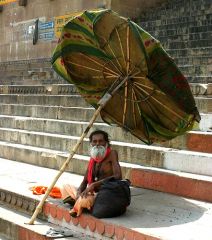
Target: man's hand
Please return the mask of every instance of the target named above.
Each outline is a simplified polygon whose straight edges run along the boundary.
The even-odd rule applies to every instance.
[[[86,196],[90,193],[94,193],[95,187],[95,183],[90,184],[83,192],[82,192],[80,196],[83,197],[88,197]]]

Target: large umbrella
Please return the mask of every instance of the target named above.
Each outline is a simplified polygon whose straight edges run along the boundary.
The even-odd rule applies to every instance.
[[[128,19],[119,16],[111,10],[103,10],[99,11],[86,11],[66,24],[52,59],[54,69],[64,78],[70,82],[75,84],[79,92],[88,103],[97,109],[99,101],[110,88],[119,83],[122,79],[127,78],[127,80],[116,92],[112,98],[101,111],[101,116],[104,121],[110,123],[114,123],[124,128],[143,141],[149,144],[153,142],[167,140],[184,133],[191,128],[195,120],[199,120],[199,115],[191,92],[187,81],[176,65],[173,60],[164,50],[158,41],[136,24]]]
[[[101,10],[99,11],[86,11],[72,19],[65,25],[52,58],[52,63],[55,70],[58,74],[71,83],[74,83],[80,93],[87,102],[97,109],[87,128],[82,135],[77,144],[62,167],[37,208],[30,222],[32,224],[36,216],[41,209],[42,205],[53,187],[73,156],[95,120],[99,112],[103,120],[108,123],[114,123],[122,127],[140,139],[148,144],[168,140],[182,134],[191,129],[195,121],[199,121],[200,117],[187,81],[175,64],[172,58],[167,54],[158,41],[136,24],[128,19],[121,17],[111,10]]]

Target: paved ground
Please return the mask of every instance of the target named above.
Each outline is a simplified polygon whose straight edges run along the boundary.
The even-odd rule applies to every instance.
[[[6,228],[7,229],[5,233],[5,234],[0,233],[0,239],[1,240],[16,240],[18,235],[17,231],[19,226],[25,228],[30,230],[28,231],[34,231],[38,233],[42,236],[42,235],[47,236],[53,239],[70,240],[68,239],[75,240],[94,240],[94,238],[89,237],[82,233],[76,231],[76,229],[70,229],[64,228],[60,226],[56,226],[46,222],[36,219],[34,225],[29,225],[27,224],[31,217],[23,213],[19,213],[14,209],[12,209],[8,207],[2,206],[0,203],[0,232],[2,228],[3,232]],[[24,240],[26,239],[22,239],[20,240]],[[33,240],[35,239],[31,239],[29,240]]]
[[[212,240],[212,204],[163,193],[139,188],[132,188],[132,202],[126,213],[121,217],[109,219],[104,219],[104,221],[119,225],[150,235],[158,237],[162,239],[181,240]],[[57,171],[51,169],[43,168],[21,163],[0,159],[0,188],[5,189],[31,197],[41,199],[41,196],[33,196],[29,188],[31,186],[40,184],[48,186],[57,173]],[[64,173],[59,180],[57,185],[59,186],[64,182],[69,182],[75,185],[79,185],[83,177],[74,174]],[[51,201],[55,201],[50,198],[48,199]],[[61,204],[61,201],[57,201]]]
[[[6,238],[0,234],[0,240],[8,240],[10,239]]]

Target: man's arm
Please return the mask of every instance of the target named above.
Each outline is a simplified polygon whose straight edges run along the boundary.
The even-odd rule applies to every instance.
[[[111,153],[111,159],[113,172],[113,176],[110,177],[114,177],[116,179],[122,179],[122,174],[120,165],[118,159],[118,154],[116,150],[113,150]]]
[[[81,183],[77,191],[77,199],[81,194],[86,188],[88,183],[87,180],[88,169],[87,169],[82,182]]]

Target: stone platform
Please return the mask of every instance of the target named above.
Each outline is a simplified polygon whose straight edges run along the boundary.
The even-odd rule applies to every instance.
[[[8,207],[0,210],[1,214],[7,212],[7,216],[11,216],[13,219],[16,218],[16,223],[22,226],[24,232],[35,231],[40,227],[40,236],[44,235],[49,226],[46,222],[68,229],[77,231],[80,234],[86,234],[87,238],[102,239],[118,239],[133,240],[143,239],[147,240],[164,239],[177,240],[182,239],[203,240],[211,240],[212,230],[212,204],[159,192],[145,189],[132,187],[131,189],[132,201],[125,214],[117,218],[101,219],[94,218],[89,214],[84,213],[78,218],[73,218],[68,214],[69,206],[62,204],[61,200],[56,200],[49,197],[45,204],[42,212],[38,218],[45,220],[45,224],[41,223],[30,226],[24,226],[24,221],[28,220],[35,208],[35,206],[42,197],[33,195],[29,189],[33,185],[49,185],[52,180],[58,171],[50,169],[22,163],[17,163],[5,159],[1,159],[0,164],[0,183],[1,203]],[[78,186],[83,177],[68,173],[64,173],[58,181],[57,186],[65,182],[69,182],[76,186]],[[17,216],[15,212],[19,211],[25,214],[25,217]],[[33,240],[42,239],[46,238],[38,238],[35,234]]]

